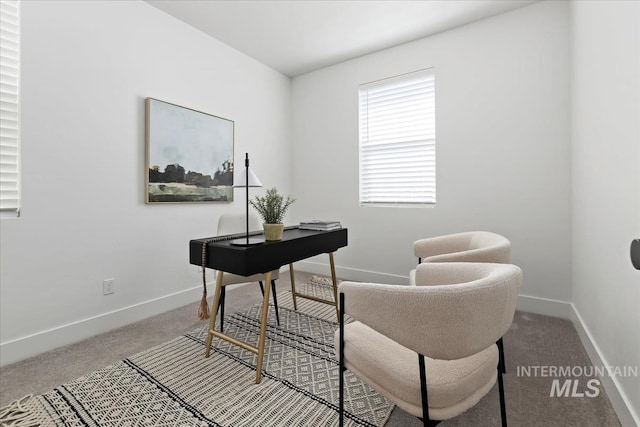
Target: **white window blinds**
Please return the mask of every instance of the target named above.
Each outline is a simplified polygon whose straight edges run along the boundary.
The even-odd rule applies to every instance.
[[[424,205],[435,204],[436,199],[435,148],[435,77],[433,68],[362,85],[359,92],[360,110],[360,205]]]
[[[15,0],[0,0],[0,7],[0,211],[9,211],[18,212],[19,208],[19,139],[19,66],[20,58],[19,39],[19,2]]]

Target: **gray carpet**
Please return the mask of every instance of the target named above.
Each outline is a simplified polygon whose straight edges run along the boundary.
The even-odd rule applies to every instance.
[[[620,426],[619,422],[603,389],[597,397],[550,397],[552,378],[517,376],[517,367],[540,366],[591,366],[590,362],[571,323],[565,320],[517,312],[512,328],[504,338],[507,370],[505,378],[506,400],[509,423],[513,426]],[[181,335],[202,325],[196,318],[197,302],[192,305],[174,310],[78,343],[58,349],[0,369],[0,408],[27,394],[42,394],[59,385]],[[475,407],[453,420],[443,422],[440,426],[486,426],[499,425],[499,410],[497,386]],[[228,291],[226,301],[228,314],[248,307],[262,301],[258,285],[250,284]],[[386,425],[390,427],[421,426],[420,421],[396,407]],[[288,274],[284,274],[278,284],[278,293],[284,293],[290,289]],[[296,282],[305,282],[312,276],[297,272]],[[581,378],[580,390],[584,391],[586,379]]]

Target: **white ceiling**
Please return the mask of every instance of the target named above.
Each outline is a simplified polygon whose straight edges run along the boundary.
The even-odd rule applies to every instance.
[[[281,1],[263,0],[259,1],[167,0],[146,0],[152,5],[259,61],[289,76],[295,76],[363,55],[424,37],[533,3],[538,0],[455,0],[389,1],[383,0],[333,1],[329,0],[303,1]]]

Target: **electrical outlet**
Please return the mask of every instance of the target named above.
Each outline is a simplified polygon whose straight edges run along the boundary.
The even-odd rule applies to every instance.
[[[107,295],[112,294],[115,292],[114,283],[115,279],[111,278],[109,279],[104,279],[103,282],[103,295]]]

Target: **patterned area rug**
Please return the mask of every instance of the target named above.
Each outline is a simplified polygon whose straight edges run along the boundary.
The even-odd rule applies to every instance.
[[[335,307],[297,298],[298,312],[292,309],[291,293],[287,291],[279,296],[280,326],[277,326],[273,306],[269,311],[262,383],[255,385],[255,367],[257,356],[225,341],[214,338],[210,359],[204,358],[207,327],[201,328],[60,386],[46,394],[25,399],[0,410],[1,425],[32,426],[320,426],[337,425],[339,367],[334,353],[333,336],[337,328]],[[383,426],[394,406],[348,371],[345,375],[345,424],[351,426]],[[225,317],[225,333],[257,346],[260,322],[261,305]],[[329,279],[314,277],[310,282],[299,287],[299,291],[333,300]]]

